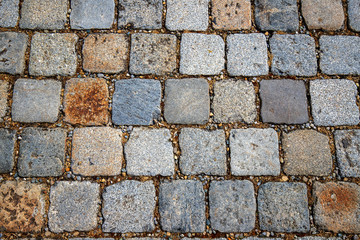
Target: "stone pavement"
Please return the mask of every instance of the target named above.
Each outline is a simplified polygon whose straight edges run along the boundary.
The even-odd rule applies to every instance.
[[[360,115],[359,108],[360,54],[360,0],[22,0],[0,0],[0,239],[125,239],[142,240],[179,239],[190,240],[211,239],[282,240],[293,239],[306,240],[347,239],[358,240],[360,232]]]

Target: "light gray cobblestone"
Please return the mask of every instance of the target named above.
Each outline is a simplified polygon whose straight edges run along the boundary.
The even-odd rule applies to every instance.
[[[0,8],[0,27],[15,27],[17,24],[19,16],[19,0],[2,0]]]

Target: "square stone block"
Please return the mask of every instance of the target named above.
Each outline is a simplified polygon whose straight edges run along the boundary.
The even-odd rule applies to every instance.
[[[8,173],[12,172],[14,165],[14,155],[15,157],[14,151],[16,139],[16,132],[17,131],[8,129],[0,128],[0,174]]]
[[[15,27],[17,24],[19,16],[19,0],[2,0],[0,8],[0,27]]]
[[[252,10],[251,9],[251,0],[212,0],[212,25],[215,29],[228,30],[233,30],[250,29],[251,27]]]

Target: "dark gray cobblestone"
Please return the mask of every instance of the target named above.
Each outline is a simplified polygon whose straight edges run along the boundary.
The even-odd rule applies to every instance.
[[[12,170],[14,166],[14,150],[16,138],[16,131],[7,129],[0,128],[0,174],[5,173],[10,173]]]

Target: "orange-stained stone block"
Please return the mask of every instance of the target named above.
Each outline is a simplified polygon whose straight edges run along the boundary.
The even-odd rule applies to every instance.
[[[250,0],[212,0],[212,17],[213,27],[216,29],[232,30],[249,29],[251,28],[251,4]]]

